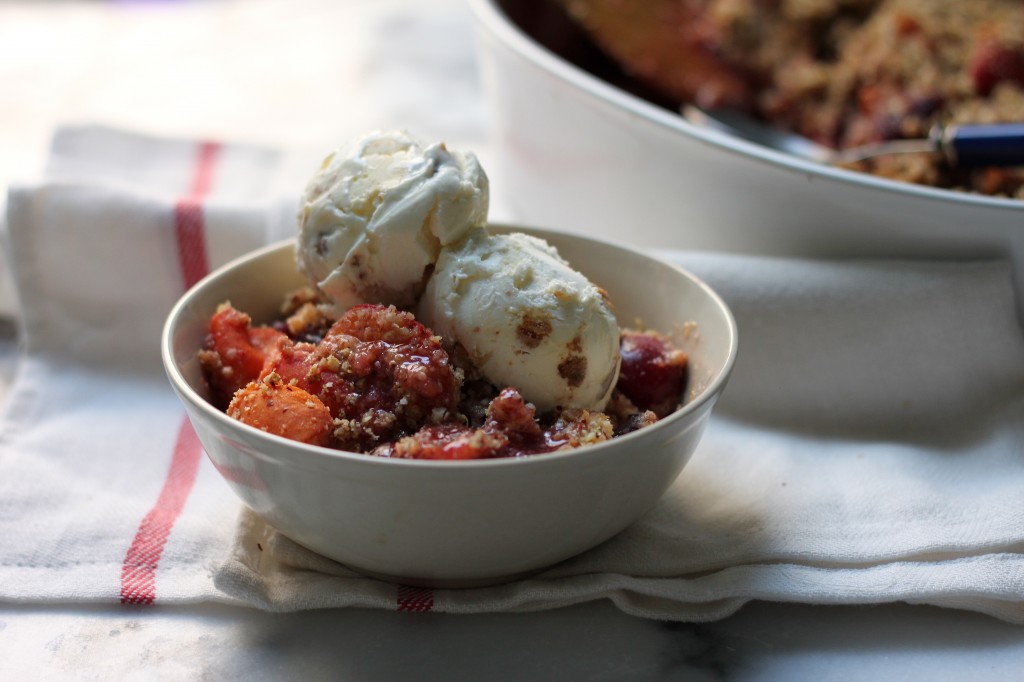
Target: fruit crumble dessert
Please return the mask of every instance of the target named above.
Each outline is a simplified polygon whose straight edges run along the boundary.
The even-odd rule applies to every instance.
[[[493,234],[487,229],[488,179],[474,156],[439,143],[426,145],[404,132],[375,132],[352,140],[327,157],[308,183],[299,212],[295,262],[310,286],[288,296],[279,319],[268,325],[253,325],[249,315],[224,302],[210,319],[208,337],[198,357],[214,404],[236,419],[267,432],[311,444],[386,457],[428,459],[471,459],[531,455],[596,443],[644,427],[676,410],[683,398],[687,375],[687,355],[657,332],[620,329],[605,292],[571,267],[548,242],[522,233]]]
[[[289,297],[282,318],[269,325],[253,325],[248,315],[225,303],[213,314],[206,343],[198,355],[213,403],[232,417],[267,432],[307,443],[385,457],[428,459],[472,459],[532,455],[597,443],[647,426],[675,410],[682,400],[687,377],[687,356],[663,335],[653,331],[621,330],[621,372],[604,411],[580,408],[558,409],[542,414],[513,387],[496,387],[478,373],[458,346],[448,346],[408,312],[378,304],[358,304],[334,320],[312,289]]]

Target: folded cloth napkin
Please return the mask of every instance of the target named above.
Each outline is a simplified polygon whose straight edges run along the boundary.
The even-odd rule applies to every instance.
[[[809,261],[661,251],[660,255],[699,274],[728,300],[740,326],[741,350],[735,373],[691,462],[657,507],[622,534],[588,552],[517,582],[486,588],[449,590],[402,587],[361,576],[294,543],[240,505],[204,456],[161,370],[158,348],[159,329],[171,305],[189,283],[224,260],[289,233],[298,186],[282,189],[278,173],[285,156],[268,150],[137,137],[100,129],[74,129],[57,136],[48,180],[9,195],[5,245],[22,311],[25,350],[0,428],[0,599],[25,601],[230,602],[277,610],[346,606],[461,612],[537,610],[607,598],[629,613],[665,619],[704,620],[725,617],[753,599],[829,604],[928,603],[978,611],[1024,623],[1024,342],[1015,312],[1010,267],[1006,262]]]

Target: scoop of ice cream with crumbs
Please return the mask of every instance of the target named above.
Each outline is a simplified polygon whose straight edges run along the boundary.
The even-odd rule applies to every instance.
[[[375,132],[353,140],[328,157],[306,187],[299,216],[298,265],[314,286],[342,312],[358,304],[377,303],[418,310],[418,316],[450,345],[461,346],[477,371],[496,387],[515,386],[541,413],[562,408],[604,409],[619,373],[619,328],[602,291],[568,265],[547,242],[522,234],[491,235],[486,228],[489,195],[487,178],[474,155],[448,149],[443,143],[426,145],[404,132]]]
[[[604,409],[619,374],[619,328],[604,293],[561,258],[556,249],[544,241],[521,233],[493,236],[483,229],[471,233],[461,242],[443,250],[421,300],[417,316],[440,336],[462,346],[477,369],[496,386],[514,386],[542,412],[560,408]]]
[[[326,158],[305,189],[298,218],[299,235],[296,252],[298,266],[321,292],[343,309],[362,303],[379,303],[410,307],[417,302],[441,250],[486,223],[489,195],[487,177],[473,154],[450,150],[442,143],[425,145],[405,132],[374,132],[353,140]]]

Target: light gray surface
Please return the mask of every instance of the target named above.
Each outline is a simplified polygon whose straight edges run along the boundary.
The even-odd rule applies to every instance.
[[[624,616],[608,603],[593,603],[541,613],[467,616],[339,610],[276,614],[226,607],[88,607],[10,606],[0,609],[0,670],[7,679],[73,678],[86,680],[131,679],[365,680],[369,679],[518,680],[983,680],[1018,679],[1024,663],[1024,630],[986,617],[927,607],[899,605],[857,608],[755,603],[725,621],[705,624],[660,623]]]

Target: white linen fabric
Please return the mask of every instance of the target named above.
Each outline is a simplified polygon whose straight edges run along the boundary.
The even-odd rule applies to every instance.
[[[194,182],[202,145],[194,142],[156,139],[99,128],[64,129],[55,136],[48,178],[37,186],[12,189],[8,196],[5,249],[21,312],[22,354],[0,430],[0,597],[15,600],[133,600],[124,591],[132,571],[129,549],[137,535],[144,540],[141,566],[159,566],[159,593],[161,600],[197,600],[216,594],[209,580],[237,510],[215,470],[203,462],[190,483],[177,491],[184,508],[179,517],[157,502],[167,479],[183,414],[163,375],[158,338],[165,317],[185,287],[175,239],[176,208]],[[272,240],[281,212],[272,210],[267,195],[280,154],[251,147],[218,146],[204,208],[208,268]],[[147,513],[149,531],[139,533]]]
[[[662,251],[657,254],[692,270],[718,290],[734,310],[740,330],[740,355],[734,374],[691,463],[653,511],[608,543],[523,580],[490,588],[418,591],[366,578],[295,544],[241,506],[204,456],[182,475],[183,413],[162,372],[157,341],[164,318],[184,286],[175,221],[183,197],[201,202],[209,268],[288,233],[299,187],[281,188],[279,170],[291,162],[281,153],[248,147],[220,146],[204,183],[196,183],[196,159],[205,147],[192,142],[153,139],[97,128],[77,128],[58,134],[47,180],[9,194],[5,243],[20,306],[24,351],[0,428],[0,599],[10,601],[167,603],[214,600],[276,610],[348,606],[469,613],[536,610],[607,598],[629,613],[655,618],[702,621],[724,617],[753,599],[829,604],[926,603],[978,611],[1024,624],[1024,340],[1015,312],[1010,268],[1006,262],[810,261]]]

